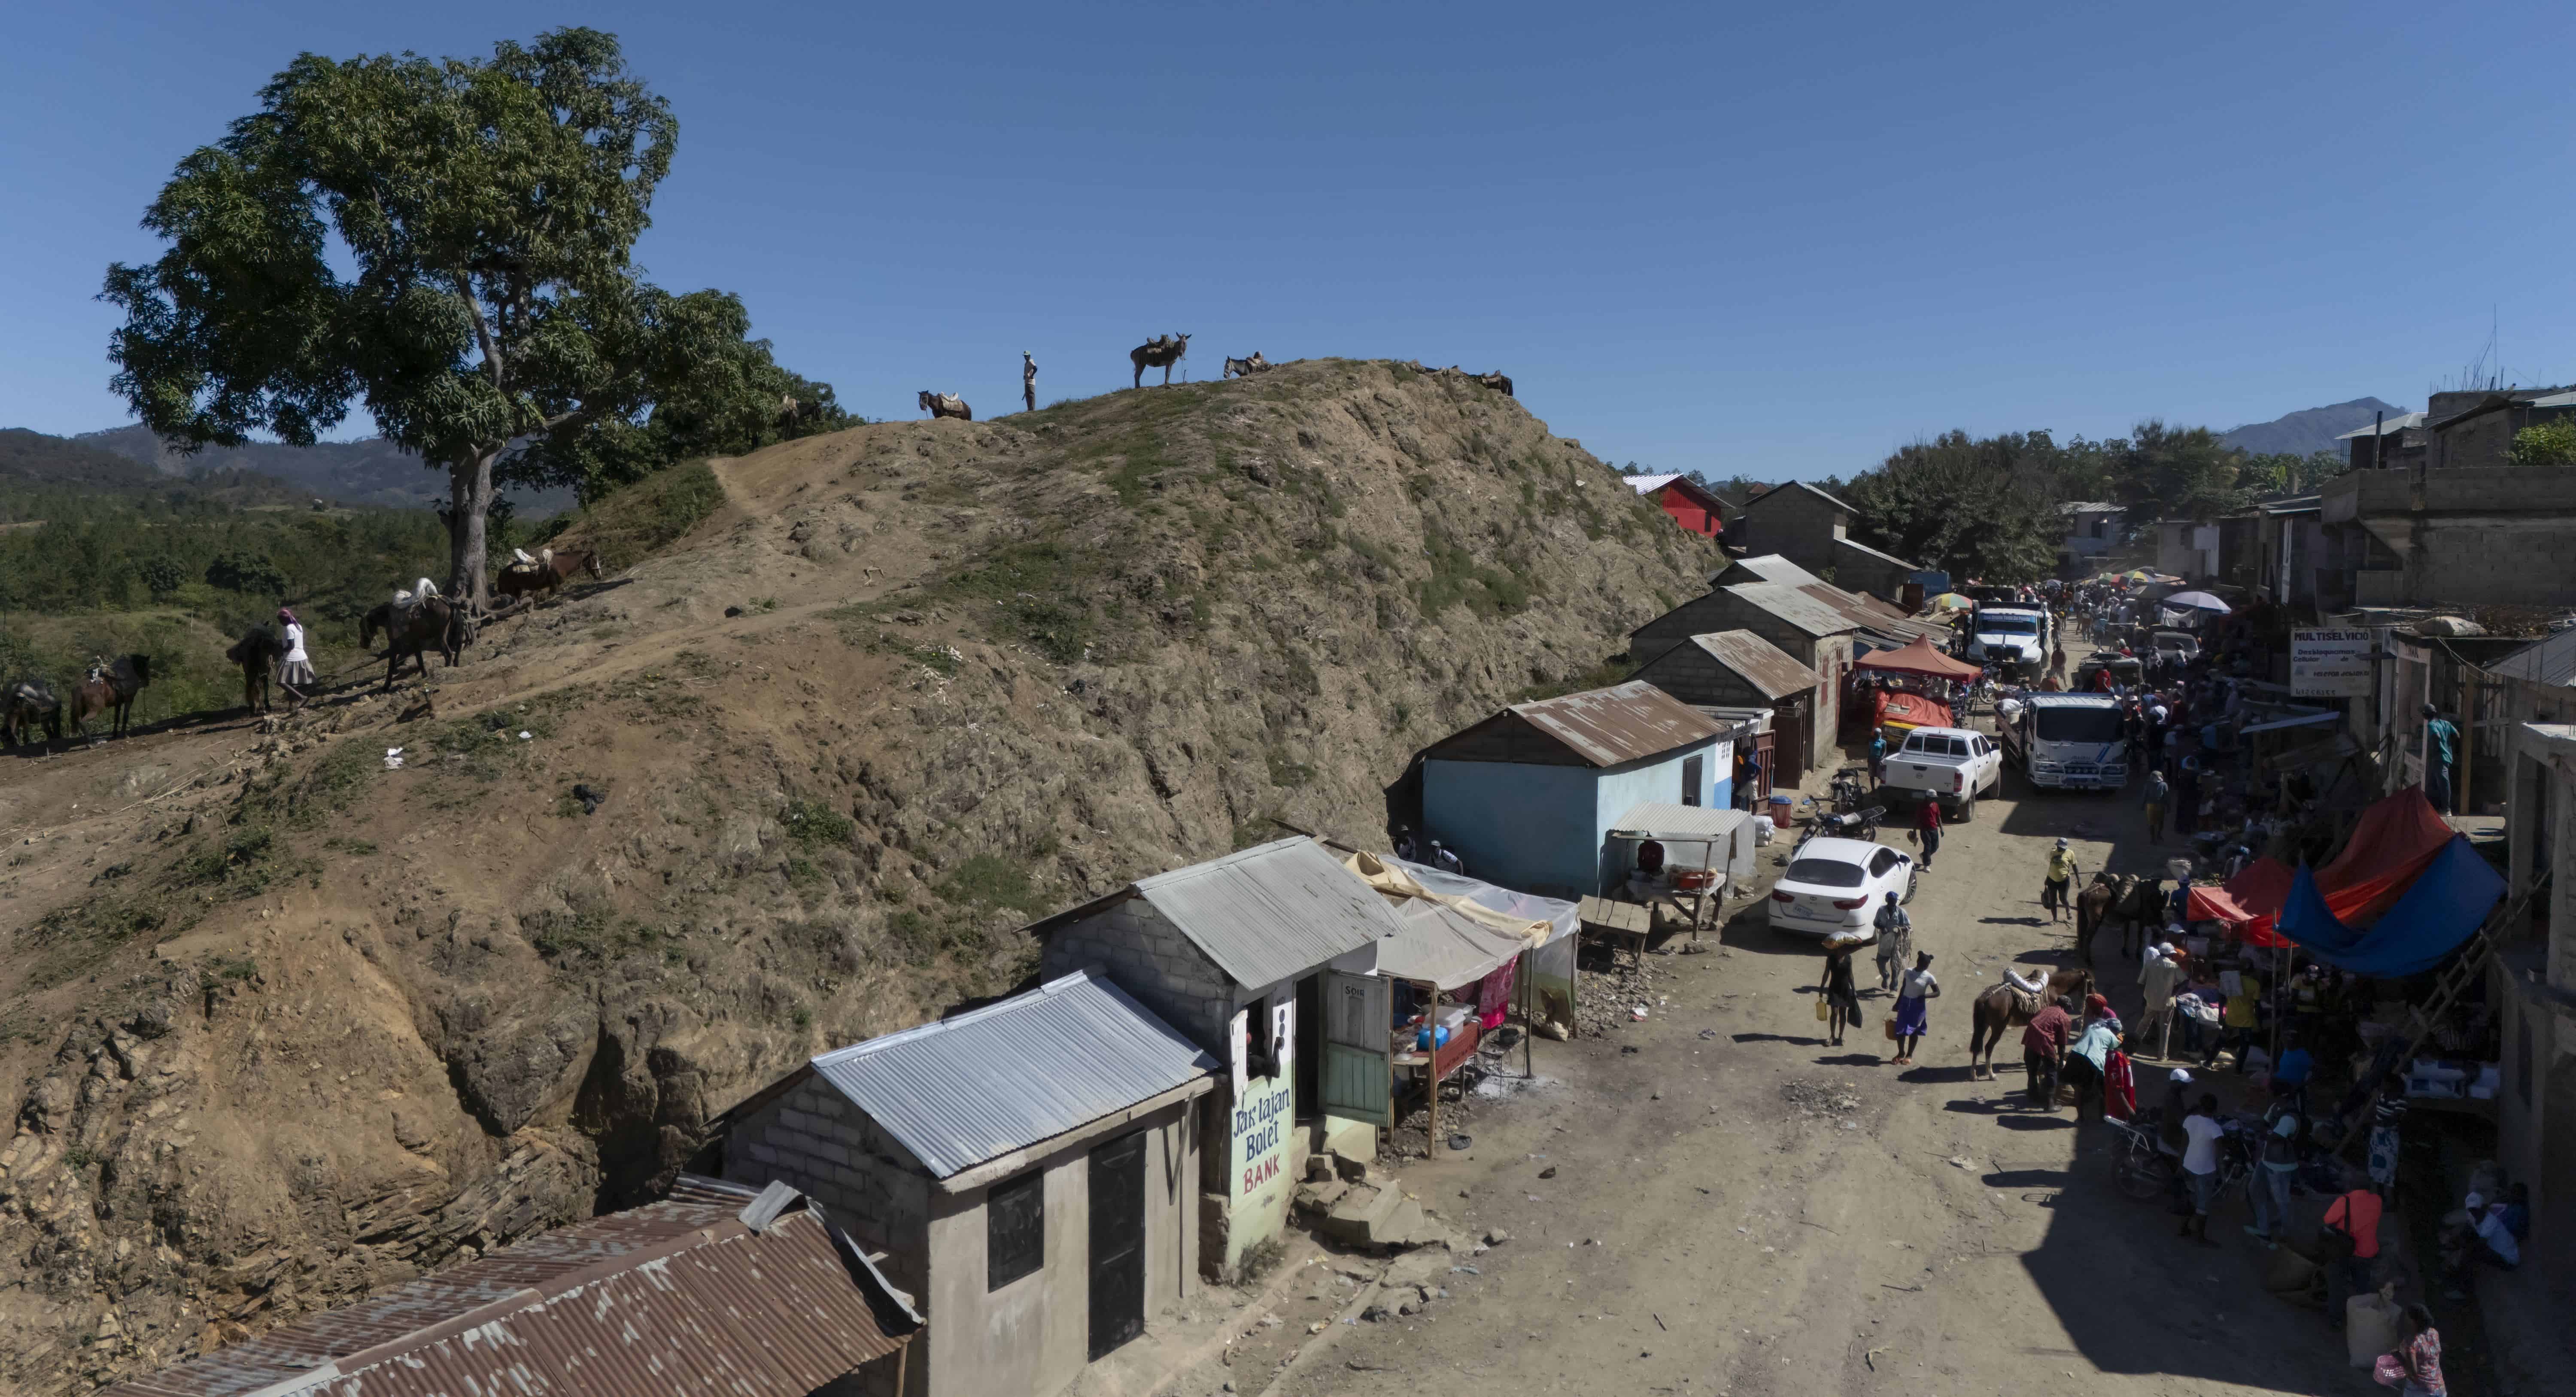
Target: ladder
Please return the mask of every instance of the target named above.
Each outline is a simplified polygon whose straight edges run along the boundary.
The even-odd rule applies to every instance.
[[[2531,886],[2499,913],[2488,916],[2437,980],[2434,991],[2425,1004],[2410,1006],[2407,1040],[2402,1051],[2392,1060],[2392,1067],[2412,1060],[2431,1037],[2441,1017],[2476,985],[2497,953],[2500,933],[2526,918],[2529,906],[2551,884],[2552,872],[2544,870]],[[2385,1072],[2379,1072],[2356,1118],[2367,1122],[2376,1106]],[[2349,1132],[2340,1153],[2349,1156],[2356,1145],[2366,1141],[2369,1131],[2357,1127]]]

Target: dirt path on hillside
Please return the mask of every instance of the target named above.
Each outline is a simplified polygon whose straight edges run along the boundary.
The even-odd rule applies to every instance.
[[[2114,868],[2151,860],[2129,800],[2057,795],[1981,802],[1975,825],[1954,826],[1911,911],[1944,985],[1920,1067],[1885,1066],[1876,996],[1865,1033],[1826,1048],[1811,1009],[1820,956],[1764,929],[1757,899],[1740,903],[1717,955],[1662,958],[1651,1019],[1607,1037],[1539,1047],[1537,1071],[1564,1084],[1479,1115],[1472,1148],[1401,1169],[1407,1187],[1477,1235],[1500,1226],[1511,1238],[1447,1278],[1453,1297],[1412,1318],[1330,1328],[1272,1390],[1393,1397],[1433,1390],[1681,1394],[1960,1393],[2194,1394],[2360,1390],[2322,1316],[2292,1308],[2260,1288],[2264,1254],[2241,1236],[2242,1200],[2222,1204],[2211,1249],[2177,1239],[2162,1207],[2128,1201],[2110,1188],[2101,1128],[2020,1107],[2017,1064],[1991,1084],[1967,1080],[1968,1000],[2004,966],[2071,963],[2072,933],[2048,927],[2035,899],[2048,840],[2070,834],[2088,874],[2122,837]],[[2134,1017],[2136,987],[2116,971],[2116,935],[2097,968],[2117,1003]],[[1763,853],[1764,879],[1777,875],[1777,845]]]

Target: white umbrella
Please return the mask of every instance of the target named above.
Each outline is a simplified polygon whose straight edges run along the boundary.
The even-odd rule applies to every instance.
[[[2233,610],[2230,604],[2208,593],[2200,591],[2187,591],[2166,597],[2156,603],[2160,608],[2176,610],[2199,610],[2224,614]]]

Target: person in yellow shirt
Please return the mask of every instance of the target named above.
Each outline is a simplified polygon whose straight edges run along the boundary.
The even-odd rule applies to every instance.
[[[2262,988],[2259,977],[2250,972],[2242,972],[2238,978],[2238,992],[2227,996],[2223,1006],[2219,1033],[2207,1049],[2201,1063],[2203,1071],[2212,1067],[2219,1052],[2233,1049],[2235,1073],[2242,1075],[2247,1071],[2247,1060],[2259,1026],[2259,1004]]]
[[[2042,898],[2043,907],[2049,911],[2052,924],[2063,922],[2065,914],[2072,909],[2071,888],[2078,871],[2072,856],[2069,839],[2060,837],[2049,857]]]

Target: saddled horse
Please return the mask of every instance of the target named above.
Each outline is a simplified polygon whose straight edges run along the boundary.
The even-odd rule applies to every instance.
[[[603,567],[595,549],[570,549],[559,551],[549,549],[541,552],[532,565],[517,565],[503,569],[494,577],[494,590],[511,599],[533,594],[551,595],[576,572],[586,573],[594,581],[605,581]]]
[[[473,638],[462,608],[435,594],[404,603],[390,602],[377,606],[361,617],[361,647],[372,648],[378,633],[386,635],[388,668],[382,691],[391,691],[406,658],[415,663],[422,678],[427,678],[426,653],[436,650],[450,668],[459,663],[463,647]]]
[[[33,740],[40,727],[45,738],[58,741],[62,735],[62,704],[49,686],[39,679],[25,677],[0,689],[0,745],[17,746]]]
[[[2129,877],[2097,870],[2088,886],[2074,898],[2078,948],[2089,962],[2093,957],[2093,937],[2114,910],[2122,905],[2129,892]]]
[[[2095,981],[2090,969],[2061,969],[2051,974],[2041,994],[2033,995],[2018,990],[2007,980],[1980,992],[1973,1002],[1972,1017],[1971,1065],[1972,1079],[1990,1080],[1993,1076],[1993,1054],[2009,1029],[2027,1026],[2040,1009],[2042,1000],[2052,1001],[2070,994],[2079,1001],[2094,991]]]
[[[2125,895],[2110,911],[2109,916],[2123,918],[2122,953],[2133,958],[2141,954],[2157,929],[2161,928],[2168,901],[2164,880],[2160,877],[2140,875],[2131,879]]]
[[[245,710],[271,712],[271,680],[277,666],[283,662],[287,652],[283,641],[272,628],[266,625],[257,625],[246,631],[238,642],[226,651],[227,660],[239,666],[243,672]]]
[[[112,736],[125,737],[132,706],[141,689],[149,683],[149,657],[141,654],[128,654],[92,671],[91,676],[75,689],[70,708],[71,729],[75,736],[85,736],[87,719],[103,714],[112,714]]]

